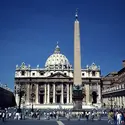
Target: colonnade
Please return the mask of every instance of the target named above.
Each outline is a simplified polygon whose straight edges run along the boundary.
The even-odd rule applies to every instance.
[[[48,83],[44,83],[42,84],[43,88],[43,94],[42,92],[43,102],[41,103],[40,101],[40,97],[41,95],[39,93],[40,89],[39,91],[40,84],[37,82],[38,83],[34,83],[35,87],[35,93],[34,91],[35,96],[35,100],[34,100],[33,104],[56,104],[56,103],[65,104],[63,103],[68,104],[73,104],[72,96],[73,92],[72,90],[73,86],[73,83],[53,83],[55,82]],[[84,87],[85,91],[85,95],[83,99],[83,104],[91,104],[92,102],[91,92],[95,90],[95,89],[93,90],[92,86],[89,84],[85,84]],[[26,95],[25,104],[31,104],[31,95],[29,95],[33,92],[30,92],[31,85],[29,84],[27,84],[26,87]],[[96,91],[98,96],[97,97],[97,102],[98,104],[101,103],[101,88],[100,84],[97,83],[96,86]],[[19,100],[19,97],[16,93],[16,101],[18,104]],[[57,102],[57,95],[61,96],[58,98],[60,98],[59,100],[61,101]],[[57,91],[58,87],[56,86],[60,86],[59,87],[60,92],[58,94]],[[118,102],[117,100],[116,102]]]
[[[44,84],[44,104],[50,104],[50,84],[48,83],[46,84]],[[72,84],[66,84],[66,103],[68,104],[72,104],[72,86],[73,88]],[[52,83],[52,87],[53,91],[52,89],[53,93],[52,91],[53,97],[53,101],[52,102],[53,104],[57,103],[56,100],[56,84],[54,83]],[[64,104],[64,84],[63,83],[59,85],[61,88],[61,94],[60,92],[61,97],[60,100],[60,104]],[[36,100],[36,104],[39,104],[39,102],[40,101]],[[38,95],[38,90],[37,93]]]
[[[110,107],[112,103],[112,107],[115,108],[125,108],[125,96],[116,96],[112,97],[108,96],[110,97],[104,97],[103,100],[103,104],[104,102],[106,107]]]

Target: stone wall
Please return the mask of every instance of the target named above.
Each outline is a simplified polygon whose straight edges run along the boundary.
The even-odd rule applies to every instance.
[[[0,107],[3,108],[11,107],[16,106],[15,99],[13,92],[12,92],[0,87]]]

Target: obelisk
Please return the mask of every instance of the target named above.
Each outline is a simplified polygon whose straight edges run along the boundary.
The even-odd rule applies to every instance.
[[[78,11],[76,10],[75,18],[74,29],[74,78],[73,93],[73,99],[74,107],[72,107],[76,110],[82,109],[82,101],[83,97],[82,90],[82,85],[81,70],[81,58],[80,43],[80,30],[78,18]]]

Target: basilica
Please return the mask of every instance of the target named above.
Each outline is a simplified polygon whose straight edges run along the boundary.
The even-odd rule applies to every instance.
[[[69,109],[73,108],[73,98],[72,100],[73,90],[72,92],[73,86],[74,70],[68,59],[65,55],[63,55],[60,48],[58,44],[57,44],[54,51],[53,51],[52,55],[49,56],[45,63],[45,65],[42,69],[38,64],[35,68],[33,68],[29,65],[28,65],[23,62],[20,66],[16,65],[15,76],[15,95],[17,106],[21,103],[21,106],[28,107],[26,108],[31,108],[32,106],[35,108],[48,109],[61,109],[59,108],[65,109]],[[81,69],[81,73],[83,92],[83,99],[82,106],[85,107],[91,106],[95,106],[97,107],[101,105],[101,71],[99,66],[98,66],[94,63],[90,64],[92,65],[87,65],[85,68]],[[22,96],[20,101],[20,96],[19,91],[23,91],[23,92]]]

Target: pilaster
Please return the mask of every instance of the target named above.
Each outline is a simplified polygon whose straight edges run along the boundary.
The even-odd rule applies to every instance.
[[[120,103],[120,108],[122,108],[122,97],[120,95],[119,99]]]
[[[64,104],[64,94],[63,89],[64,91],[63,87],[63,83],[62,82],[61,89],[61,103]]]
[[[97,83],[97,87],[98,93],[97,103],[99,103],[100,105],[101,101],[101,88],[100,84]]]
[[[47,95],[48,95],[47,102],[49,105],[50,101],[50,87],[49,82],[47,86],[48,91],[46,92],[48,92]]]
[[[85,87],[86,100],[86,103],[89,104],[90,102],[90,91],[89,84],[86,84]]]
[[[29,99],[30,93],[29,88],[30,90],[30,84],[28,82],[27,86],[27,90],[26,94],[27,92],[26,101],[28,105],[30,101]]]
[[[55,82],[53,85],[53,103],[55,103]]]
[[[36,104],[40,103],[38,101],[39,98],[38,95],[39,89],[38,88],[38,84],[36,84]]]
[[[69,84],[67,82],[67,104],[69,104]]]
[[[47,98],[47,86],[48,85],[44,84],[44,104],[48,103],[45,101],[47,101],[46,96]]]
[[[70,84],[70,102],[72,105],[72,84]]]

